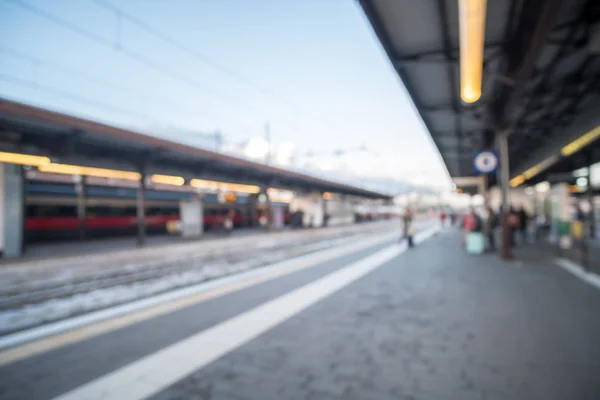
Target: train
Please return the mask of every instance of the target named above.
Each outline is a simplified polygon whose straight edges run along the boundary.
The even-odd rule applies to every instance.
[[[24,189],[25,201],[24,230],[26,243],[30,243],[91,238],[135,235],[138,229],[137,210],[137,183],[112,180],[104,181],[88,178],[88,183],[82,186],[78,185],[74,176],[49,174],[32,171],[28,171]],[[222,197],[215,193],[205,193],[203,197],[203,223],[205,231],[214,231],[223,229],[223,223],[228,215],[231,216],[234,229],[259,226],[261,216],[265,215],[267,205],[259,202],[257,194],[241,194]],[[145,218],[146,232],[150,234],[168,233],[180,221],[180,202],[190,200],[196,195],[186,188],[166,187],[152,187],[146,190],[145,201]],[[394,217],[400,215],[401,209],[392,205],[355,205],[341,214],[349,213],[348,218],[339,218],[340,211],[335,200],[331,200],[328,208],[330,213],[329,224],[348,222],[362,222]],[[275,203],[282,211],[284,225],[291,225],[297,220],[294,216],[298,210],[290,210],[290,203]],[[84,190],[85,204],[85,214],[79,211],[78,190]],[[82,225],[80,221],[79,214],[86,215]]]
[[[61,240],[79,239],[82,233],[78,214],[78,200],[77,185],[66,182],[51,182],[39,180],[28,180],[25,184],[25,204],[24,227],[25,239],[28,243]],[[84,234],[86,238],[105,237],[136,234],[138,228],[137,213],[137,188],[87,185],[85,189],[85,207]],[[203,199],[203,222],[205,231],[212,231],[222,229],[223,223],[227,215],[231,215],[234,228],[258,226],[260,215],[265,212],[264,206],[251,201],[251,196],[236,196],[235,201],[221,202],[216,194],[206,194]],[[148,189],[145,198],[145,221],[147,233],[152,234],[168,233],[170,224],[180,221],[179,202],[192,199],[193,193],[189,192],[156,190]],[[283,203],[285,221],[289,222],[289,207]]]

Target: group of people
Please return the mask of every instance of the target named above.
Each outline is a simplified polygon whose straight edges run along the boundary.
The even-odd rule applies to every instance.
[[[454,226],[459,218],[459,214],[458,213],[454,211],[449,211],[451,212],[447,213],[443,209],[440,213],[440,218],[442,226],[445,226],[447,218],[448,219],[449,219],[451,226]]]
[[[485,249],[488,251],[495,251],[497,247],[496,242],[496,232],[501,223],[503,217],[501,209],[497,214],[489,204],[481,215],[476,212],[474,208],[471,208],[468,213],[463,216],[461,226],[465,233],[464,239],[465,243],[469,233],[475,232],[483,234],[485,241]],[[509,211],[508,220],[509,227],[511,234],[511,246],[515,246],[518,241],[523,244],[527,242],[528,238],[528,226],[530,218],[526,210],[523,208],[516,209],[512,206]],[[411,209],[407,207],[402,217],[403,225],[403,234],[399,241],[406,241],[409,247],[413,247],[414,226],[413,225],[414,215]],[[446,213],[445,211],[440,211],[440,220],[443,227],[448,219],[453,226],[459,219],[459,214],[455,212]],[[516,237],[520,237],[519,241]]]
[[[476,213],[474,207],[463,217],[463,228],[465,232],[465,241],[468,234],[472,232],[478,232],[484,235],[486,242],[486,249],[493,252],[496,248],[496,231],[498,226],[500,226],[503,217],[501,209],[497,214],[488,204],[485,208],[483,217]],[[528,226],[530,217],[524,208],[515,209],[514,207],[511,207],[508,215],[508,223],[510,231],[510,236],[511,246],[517,245],[517,236],[520,236],[520,243],[525,244],[528,239]]]

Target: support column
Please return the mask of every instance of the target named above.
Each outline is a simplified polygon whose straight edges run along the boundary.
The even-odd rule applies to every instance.
[[[328,223],[329,222],[327,217],[328,213],[328,201],[325,197],[325,192],[319,192],[319,193],[321,197],[322,205],[322,210],[323,216],[322,221],[323,219],[322,227],[327,227]]]
[[[249,216],[247,223],[246,227],[254,227],[258,222],[259,215],[258,212],[259,203],[258,194],[251,194],[248,199],[248,203],[249,207],[247,211]]]
[[[180,213],[180,233],[183,238],[198,238],[202,236],[203,232],[203,213],[202,198],[200,194],[194,193],[191,200],[179,201]]]
[[[146,239],[146,232],[145,209],[146,185],[146,175],[142,170],[141,174],[141,178],[138,190],[137,201],[137,214],[138,228],[137,243],[138,247],[144,246]]]
[[[263,195],[265,196],[265,201],[264,203],[266,207],[265,212],[266,210],[266,227],[267,231],[272,231],[274,227],[273,220],[273,215],[272,204],[271,199],[269,194],[269,190],[268,189],[272,186],[267,186],[263,188],[262,187],[261,194],[258,196]]]
[[[0,163],[0,250],[4,258],[18,257],[23,254],[24,246],[23,234],[24,232],[24,187],[23,170],[20,165],[8,164]]]
[[[76,182],[77,202],[77,214],[79,222],[79,234],[80,240],[85,240],[86,236],[86,180],[85,176],[80,176],[78,182]]]
[[[489,174],[484,174],[482,177],[482,182],[480,186],[480,194],[483,198],[483,204],[486,209],[489,205],[489,191],[488,186],[489,178]]]
[[[592,178],[592,171],[593,157],[592,150],[588,150],[586,154],[587,172],[588,170],[587,179],[588,177],[587,194],[587,198],[590,205],[589,220],[589,238],[593,241],[596,237],[596,222],[595,207],[593,195]]]
[[[508,129],[497,133],[497,137],[500,160],[500,167],[498,171],[501,190],[502,218],[502,235],[501,258],[504,260],[509,260],[513,258],[511,246],[512,237],[509,222],[509,213],[510,209],[509,196],[509,189],[510,171],[509,166]]]

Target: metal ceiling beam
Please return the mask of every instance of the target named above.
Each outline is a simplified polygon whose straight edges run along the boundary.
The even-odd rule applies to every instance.
[[[447,69],[447,74],[450,85],[450,96],[452,108],[455,114],[454,117],[455,123],[454,127],[458,142],[459,151],[463,151],[462,136],[462,128],[460,118],[461,106],[459,98],[459,87],[456,82],[454,70],[456,66],[455,64],[448,64]],[[452,46],[450,41],[449,30],[450,32],[447,5],[446,0],[438,0],[437,3],[438,13],[445,58],[449,62],[453,60],[456,61],[456,57],[453,53]],[[458,169],[460,170],[460,165],[457,165]]]
[[[399,58],[392,61],[394,66],[400,66],[420,65],[427,64],[440,65],[444,65],[448,64],[453,65],[458,63],[458,59],[445,59],[447,58],[441,59],[415,59]]]
[[[522,11],[518,22],[505,49],[507,56],[504,77],[514,84],[509,86],[501,82],[497,83],[497,94],[492,102],[491,111],[494,125],[498,127],[505,127],[510,125],[511,121],[507,121],[508,112],[515,102],[523,89],[523,83],[533,72],[537,58],[553,26],[563,0],[526,0],[523,5]]]
[[[522,4],[517,0],[511,0],[509,10],[508,17],[506,21],[504,38],[506,43],[510,41],[512,33],[515,27],[516,20],[515,15],[517,15],[517,8],[518,4]]]
[[[449,111],[453,111],[454,109],[452,104],[440,104],[436,105],[423,105],[421,106],[421,110],[425,112],[430,112]]]
[[[576,119],[567,126],[561,129],[561,134],[546,138],[542,143],[538,142],[534,149],[528,153],[526,158],[515,159],[513,171],[515,175],[522,173],[526,170],[552,156],[560,155],[561,148],[597,126],[600,125],[600,115],[594,107],[591,107],[578,114]]]
[[[458,62],[458,57],[459,49],[456,47],[452,47],[448,41],[447,48],[444,44],[444,48],[426,51],[395,57],[391,60],[401,62],[422,61],[445,62]],[[501,49],[503,43],[486,43],[483,50],[490,50]],[[438,2],[438,7],[442,7],[441,6]],[[445,22],[442,26],[447,25]]]
[[[566,38],[563,41],[559,50],[547,66],[540,72],[542,76],[541,80],[537,83],[529,101],[525,107],[523,112],[517,119],[517,124],[530,112],[532,107],[541,96],[541,92],[547,88],[549,77],[554,69],[558,64],[566,55],[566,54],[571,48],[571,44],[574,40],[577,33],[582,28],[581,24],[577,25],[570,25],[569,31]],[[591,5],[594,0],[588,0],[588,3],[584,7],[579,18],[583,18],[585,14],[589,12]]]
[[[583,92],[579,92],[574,96],[568,96],[568,92],[572,90],[574,81],[576,86],[578,86],[586,70],[590,65],[592,60],[592,56],[588,56],[580,65],[575,72],[569,75],[567,79],[563,80],[562,84],[558,85],[558,90],[554,98],[559,99],[569,98],[572,99],[569,105],[563,110],[557,113],[553,108],[556,103],[546,107],[547,113],[543,119],[537,120],[530,124],[524,123],[523,126],[532,130],[540,130],[550,132],[560,129],[564,126],[563,119],[566,115],[574,114],[581,101],[586,98],[588,93],[593,93],[595,85],[593,80],[588,86],[587,90]],[[535,140],[536,142],[540,138],[530,135],[519,135],[514,143],[512,147],[516,149],[516,155],[525,154],[528,150],[527,144]],[[599,80],[596,76],[595,82]]]

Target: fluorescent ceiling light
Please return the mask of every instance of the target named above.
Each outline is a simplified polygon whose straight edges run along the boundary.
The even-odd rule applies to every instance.
[[[481,97],[482,87],[482,76],[485,33],[486,7],[486,0],[459,0],[459,38],[461,99],[467,103],[472,103],[476,101]]]

